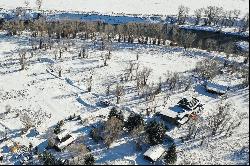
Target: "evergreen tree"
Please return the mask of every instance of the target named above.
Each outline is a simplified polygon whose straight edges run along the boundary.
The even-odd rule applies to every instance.
[[[110,117],[115,117],[123,121],[124,119],[124,117],[121,111],[118,111],[117,108],[113,107],[110,112],[108,116],[108,119],[112,118]]]
[[[94,165],[95,161],[95,159],[93,155],[91,154],[87,155],[85,157],[84,165]]]
[[[176,146],[174,143],[169,149],[165,157],[164,156],[165,162],[168,166],[169,165],[175,164],[175,163],[177,160]]]
[[[128,118],[128,119],[125,124],[125,127],[130,131],[131,131],[135,128],[141,126],[139,125],[144,125],[144,121],[142,116],[141,115],[132,113]]]
[[[164,126],[164,124],[160,123],[155,122],[157,121],[153,121],[149,123],[146,127],[146,132],[149,142],[151,145],[155,145],[163,143],[164,138],[166,130]]]

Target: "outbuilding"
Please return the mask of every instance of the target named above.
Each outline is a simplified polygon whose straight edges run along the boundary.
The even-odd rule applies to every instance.
[[[166,153],[166,149],[161,145],[154,145],[156,146],[152,146],[143,154],[145,159],[150,161],[151,162],[155,162],[159,159]]]
[[[220,95],[222,95],[226,94],[229,88],[228,86],[222,85],[218,83],[214,82],[211,82],[209,81],[205,83],[205,87],[208,92]]]
[[[55,141],[56,141],[55,146],[55,147],[58,151],[62,151],[63,149],[69,145],[74,141],[76,140],[76,137],[71,134],[69,134],[69,131],[65,130],[64,131],[58,134]]]

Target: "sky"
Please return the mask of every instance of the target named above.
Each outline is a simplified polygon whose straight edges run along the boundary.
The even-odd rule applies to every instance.
[[[235,9],[241,10],[241,16],[244,16],[249,10],[249,0],[43,0],[42,9],[58,10],[77,11],[82,11],[89,12],[93,11],[107,14],[108,13],[115,13],[138,14],[161,14],[165,15],[172,14],[176,14],[178,9],[178,5],[183,5],[190,8],[190,14],[192,14],[195,9],[208,6],[213,5],[225,8],[230,10]],[[14,8],[21,6],[25,6],[24,3],[25,0],[0,0],[0,7],[9,9]],[[31,8],[36,8],[35,0],[29,0]]]

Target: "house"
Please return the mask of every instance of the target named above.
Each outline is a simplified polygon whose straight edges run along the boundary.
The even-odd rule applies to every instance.
[[[143,154],[145,159],[150,161],[151,162],[155,162],[159,159],[165,154],[166,150],[162,145],[154,145],[156,146],[152,146]]]
[[[177,103],[179,106],[179,107],[183,108],[183,109],[188,111],[195,110],[197,108],[202,108],[202,104],[200,102],[197,98],[191,97],[193,98],[183,98]]]
[[[218,83],[213,81],[208,81],[205,83],[205,87],[208,92],[220,95],[222,95],[226,94],[229,88],[229,87]]]
[[[187,123],[190,118],[195,119],[197,118],[197,113],[203,109],[203,104],[201,104],[199,100],[197,98],[191,97],[193,98],[183,98],[178,102],[178,106],[182,108],[184,112],[178,113],[176,120],[177,118],[177,124],[182,125],[186,123]],[[198,110],[196,109],[199,108]]]
[[[64,130],[64,131],[58,134],[55,141],[56,141],[55,145],[55,149],[59,150],[57,151],[62,151],[63,149],[69,145],[74,141],[76,140],[76,137],[71,134],[68,134],[70,133],[66,130]]]

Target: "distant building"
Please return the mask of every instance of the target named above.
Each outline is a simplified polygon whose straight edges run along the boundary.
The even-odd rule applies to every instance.
[[[143,154],[145,159],[150,161],[151,162],[155,162],[159,159],[165,154],[166,150],[162,145],[155,145],[157,146],[152,146]]]

